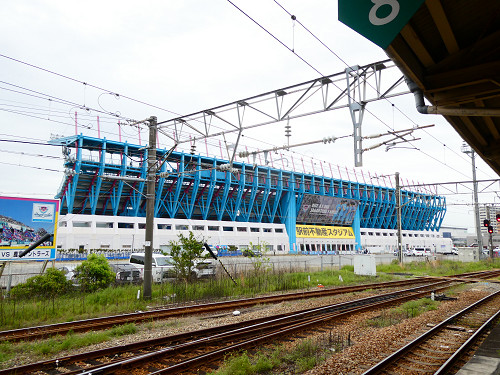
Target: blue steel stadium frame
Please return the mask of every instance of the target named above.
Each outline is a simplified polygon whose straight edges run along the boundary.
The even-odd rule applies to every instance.
[[[397,229],[395,188],[386,187],[240,162],[232,162],[237,172],[225,172],[217,170],[217,166],[228,164],[227,160],[173,151],[157,173],[155,209],[154,217],[247,222],[285,223],[291,250],[296,242],[296,217],[305,193],[353,199],[359,202],[353,225],[358,248],[360,243],[360,228]],[[62,145],[66,151],[65,165],[66,173],[56,197],[61,200],[61,214],[79,214],[146,217],[146,203],[147,147],[81,135],[51,140],[50,144]],[[446,213],[446,197],[401,189],[402,230],[438,231]],[[106,175],[139,178],[134,182],[102,178]],[[157,157],[160,161],[169,151],[157,148]],[[165,177],[160,177],[159,172],[167,172]]]

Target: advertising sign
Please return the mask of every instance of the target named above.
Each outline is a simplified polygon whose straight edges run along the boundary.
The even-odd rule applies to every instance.
[[[50,260],[55,259],[55,249],[58,213],[59,213],[59,200],[11,197],[0,197],[0,261],[25,260]],[[45,242],[20,259],[18,255],[24,251],[29,245],[39,240],[48,233],[54,235],[52,239]]]
[[[338,0],[338,17],[340,21],[357,32],[384,49],[386,49],[398,34],[424,2],[426,0]]]
[[[336,197],[305,194],[296,219],[297,223],[328,224],[344,226],[348,226],[352,225],[356,212],[358,204],[357,200]]]
[[[326,226],[304,225],[296,225],[296,237],[305,238],[343,239],[354,239],[355,235],[353,229],[350,227],[336,227]]]

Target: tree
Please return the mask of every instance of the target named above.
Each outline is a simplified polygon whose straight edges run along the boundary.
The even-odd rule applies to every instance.
[[[271,266],[269,265],[270,261],[270,257],[265,257],[266,253],[265,250],[267,249],[268,243],[266,242],[260,242],[256,245],[250,242],[248,247],[253,253],[258,252],[259,256],[250,256],[250,260],[252,264],[255,275],[261,272],[265,272],[269,270]]]
[[[93,292],[97,290],[106,288],[115,280],[116,276],[104,255],[90,254],[87,259],[80,264],[75,270],[75,278],[81,286],[84,291]]]
[[[178,278],[187,281],[191,280],[195,275],[193,269],[195,265],[195,260],[200,259],[205,259],[209,257],[209,254],[204,254],[203,242],[196,239],[192,231],[190,231],[188,237],[185,237],[182,233],[178,235],[179,241],[170,241],[169,244],[171,248],[169,256],[172,256],[173,263]]]

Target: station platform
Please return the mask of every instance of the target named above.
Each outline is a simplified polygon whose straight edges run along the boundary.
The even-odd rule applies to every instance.
[[[492,330],[487,338],[480,346],[474,355],[455,375],[500,375],[500,323],[498,323]]]

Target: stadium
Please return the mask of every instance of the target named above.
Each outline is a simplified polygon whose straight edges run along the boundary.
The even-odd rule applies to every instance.
[[[156,175],[153,248],[168,251],[169,243],[178,239],[178,235],[192,231],[198,239],[206,241],[222,253],[230,249],[242,250],[258,245],[268,253],[280,254],[353,252],[375,247],[384,253],[397,250],[397,234],[396,188],[340,178],[327,177],[323,167],[320,175],[233,160],[231,170],[225,170],[228,160],[157,148],[158,169]],[[147,150],[144,146],[81,135],[50,140],[50,144],[61,145],[63,149],[65,174],[56,198],[61,200],[58,235],[56,241],[57,249],[110,249],[124,251],[144,248],[145,241]],[[427,191],[413,191],[401,189],[401,221],[403,248],[428,247],[435,251],[451,245],[451,240],[440,236],[439,231],[446,212],[446,198]]]

